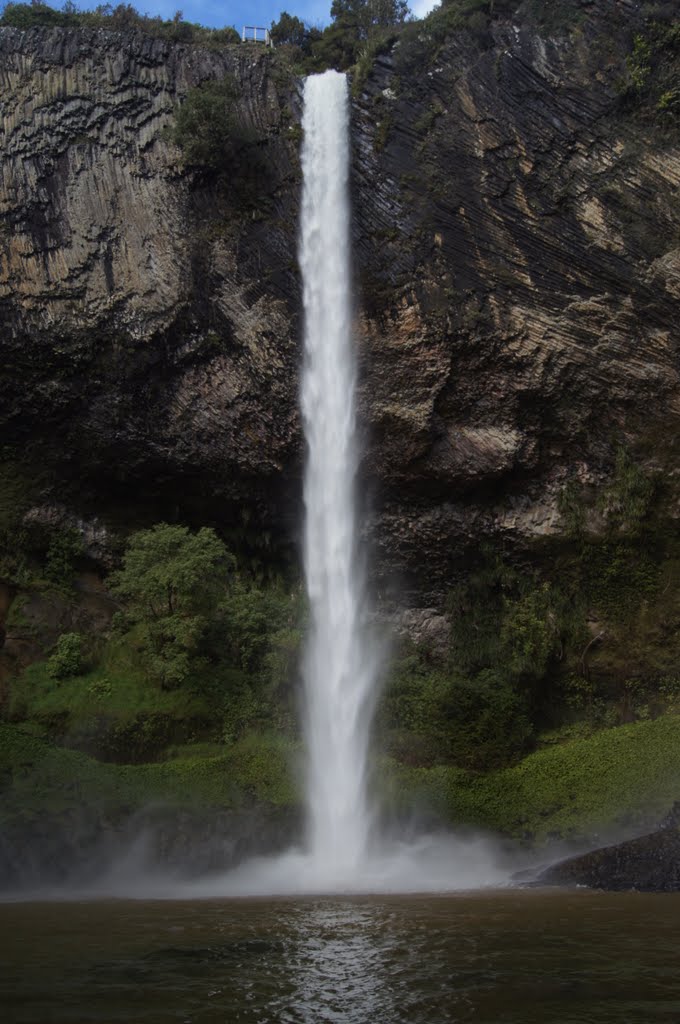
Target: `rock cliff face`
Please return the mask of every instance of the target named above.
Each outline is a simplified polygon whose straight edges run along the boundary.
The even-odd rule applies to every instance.
[[[365,531],[376,552],[376,573],[382,590],[393,580],[411,603],[437,604],[469,550],[491,535],[523,550],[558,531],[557,499],[567,480],[594,483],[608,474],[620,443],[659,469],[675,473],[680,396],[677,313],[680,290],[679,137],[624,102],[637,6],[620,0],[597,0],[565,27],[545,28],[524,18],[500,20],[484,31],[460,30],[438,45],[425,33],[382,54],[354,99],[354,225],[362,371],[361,409],[367,442],[364,471],[372,493]],[[297,410],[299,285],[296,266],[299,86],[277,57],[250,46],[212,53],[129,34],[86,31],[1,29],[0,34],[0,398],[3,444],[55,469],[60,484],[44,495],[80,516],[151,518],[197,515],[231,529],[247,521],[283,542],[294,539],[302,445]],[[259,205],[248,207],[203,176],[187,174],[162,131],[190,86],[230,72],[241,84],[243,118],[257,131],[266,169]]]
[[[357,245],[372,304],[364,303],[367,367],[364,405],[373,430],[368,463],[384,483],[380,544],[408,578],[422,550],[437,555],[426,564],[431,583],[444,580],[467,545],[492,534],[522,546],[554,533],[559,525],[557,498],[567,478],[593,483],[607,471],[615,444],[631,445],[666,469],[674,465],[675,452],[658,450],[657,440],[674,436],[679,409],[677,303],[680,280],[677,191],[680,180],[678,137],[664,136],[625,107],[621,97],[631,33],[622,4],[600,3],[573,30],[551,34],[513,22],[496,23],[491,33],[474,39],[468,32],[451,37],[427,65],[421,53],[396,50],[380,59],[357,107]]]
[[[296,405],[297,283],[295,260],[298,149],[289,126],[296,95],[291,77],[275,82],[273,61],[259,49],[236,46],[220,54],[170,45],[144,35],[87,31],[2,29],[0,35],[2,164],[0,266],[0,315],[2,319],[2,432],[6,444],[27,445],[56,468],[67,500],[77,511],[107,513],[116,503],[157,505],[154,513],[172,517],[186,499],[205,502],[212,514],[224,497],[234,505],[256,508],[299,446]],[[178,151],[163,134],[189,87],[232,74],[240,85],[242,120],[257,136],[265,167],[261,204],[248,209],[233,192],[181,172]]]

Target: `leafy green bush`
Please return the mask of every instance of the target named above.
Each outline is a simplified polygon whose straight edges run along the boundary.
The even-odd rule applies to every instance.
[[[69,24],[69,13],[58,11],[46,4],[41,2],[23,3],[15,3],[9,2],[4,7],[0,23],[14,28],[27,29],[36,26],[42,26],[65,25]]]
[[[78,560],[84,555],[84,545],[80,535],[75,529],[59,529],[54,532],[47,550],[44,574],[46,579],[55,584],[67,588],[71,586]]]
[[[202,168],[215,172],[223,172],[238,150],[250,140],[250,133],[246,132],[239,116],[238,103],[239,90],[233,78],[227,77],[219,81],[208,81],[190,91],[177,113],[174,127],[170,136],[182,152],[186,166]]]
[[[397,661],[387,683],[378,714],[379,728],[390,753],[411,764],[453,763],[466,768],[487,769],[508,763],[525,751],[534,731],[528,716],[526,698],[507,677],[489,670],[481,671],[472,677],[431,667],[416,653]]]
[[[59,680],[82,674],[84,667],[83,637],[79,634],[71,632],[63,634],[58,639],[54,652],[47,661],[47,670],[51,678]]]
[[[185,527],[161,523],[132,535],[123,560],[123,567],[111,576],[111,588],[114,594],[126,600],[128,618],[142,624],[142,638],[150,671],[165,687],[178,686],[194,671],[200,671],[200,649],[210,615],[214,614],[219,598],[225,591],[234,560],[212,529],[204,528],[193,534]]]
[[[149,529],[140,531],[131,535],[123,560],[122,568],[110,576],[111,591],[127,601],[130,610],[140,620],[155,622],[168,615],[193,613],[213,604],[217,595],[223,588],[235,561],[213,529],[204,527],[192,534],[187,527],[160,523]]]

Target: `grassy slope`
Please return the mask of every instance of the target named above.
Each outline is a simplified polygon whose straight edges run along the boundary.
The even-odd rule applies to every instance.
[[[533,753],[516,766],[478,777],[447,766],[408,769],[393,762],[384,766],[382,784],[402,810],[416,802],[428,804],[450,822],[478,825],[519,838],[586,837],[612,826],[652,827],[669,808],[680,792],[680,716],[670,715],[659,719],[620,727]],[[79,753],[53,747],[15,726],[0,726],[0,777],[3,783],[2,814],[32,817],[45,812],[65,812],[82,803],[95,804],[108,814],[120,814],[157,801],[184,807],[241,807],[256,803],[293,808],[297,800],[291,767],[295,748],[273,736],[249,735],[217,756],[185,756],[169,762],[136,766],[103,764]]]
[[[33,817],[41,814],[66,812],[83,804],[98,806],[104,814],[116,816],[156,802],[191,808],[210,806],[236,808],[257,802],[282,807],[295,802],[295,795],[290,782],[289,763],[294,750],[276,737],[248,736],[219,756],[181,758],[163,763],[139,765],[117,765],[98,762],[84,754],[49,745],[16,726],[0,725],[0,783],[2,787],[0,818]]]
[[[589,837],[608,827],[653,827],[680,795],[680,716],[668,715],[658,719],[604,730],[590,737],[539,750],[516,765],[487,775],[469,776],[457,769],[443,766],[426,769],[396,770],[402,802],[414,793],[452,821],[480,825],[518,838]]]

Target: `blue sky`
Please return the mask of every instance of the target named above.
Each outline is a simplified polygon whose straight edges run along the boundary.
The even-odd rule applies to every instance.
[[[186,20],[212,27],[220,27],[233,24],[239,31],[244,24],[255,24],[267,27],[280,16],[281,11],[285,10],[311,24],[322,27],[330,22],[330,8],[332,0],[250,0],[235,0],[226,3],[214,0],[152,0],[148,3],[131,1],[137,9],[148,14],[159,14],[166,18],[171,18],[177,9],[181,9]],[[411,0],[410,6],[414,14],[421,17],[435,6],[436,0]]]
[[[215,0],[140,0],[122,0],[130,3],[142,13],[171,18],[178,9],[182,11],[185,19],[210,27],[221,27],[233,25],[239,32],[244,24],[268,27],[279,18],[281,11],[285,10],[301,18],[310,24],[322,27],[329,23],[331,0],[231,0],[227,3]],[[410,6],[414,14],[421,17],[435,6],[437,0],[411,0]],[[82,10],[92,9],[104,0],[75,0],[77,7]],[[59,9],[62,5],[62,0],[45,0],[52,6]],[[0,11],[4,5],[4,0],[0,0]],[[114,6],[119,0],[109,0]]]
[[[330,21],[330,0],[290,0],[286,2],[267,0],[235,0],[235,2],[219,2],[212,0],[151,0],[147,2],[130,0],[137,9],[146,14],[159,14],[166,18],[171,18],[177,9],[182,10],[185,19],[212,27],[222,27],[226,25],[234,25],[239,31],[244,24],[255,24],[267,27],[278,18],[283,9],[313,24],[325,25]]]

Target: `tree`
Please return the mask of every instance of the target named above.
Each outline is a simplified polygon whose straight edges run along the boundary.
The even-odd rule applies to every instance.
[[[283,11],[280,16],[278,22],[272,22],[271,27],[271,37],[275,45],[283,45],[287,44],[300,47],[303,47],[307,39],[308,33],[306,26],[302,20]]]
[[[370,38],[376,31],[394,26],[403,24],[410,12],[408,6],[407,0],[333,0],[331,8],[331,15],[333,22],[344,26],[348,29],[354,28],[359,38],[364,40]]]
[[[146,648],[148,665],[153,675],[166,687],[179,685],[195,667],[210,615],[224,591],[235,561],[212,529],[204,528],[192,534],[187,527],[162,523],[132,535],[125,554],[122,568],[110,578],[112,592],[127,601],[129,619],[141,625],[141,636]]]
[[[123,560],[123,567],[111,577],[113,593],[128,600],[132,612],[142,619],[152,622],[168,615],[194,613],[204,608],[224,586],[234,560],[212,529],[204,527],[193,535],[187,527],[161,523],[132,535]]]

